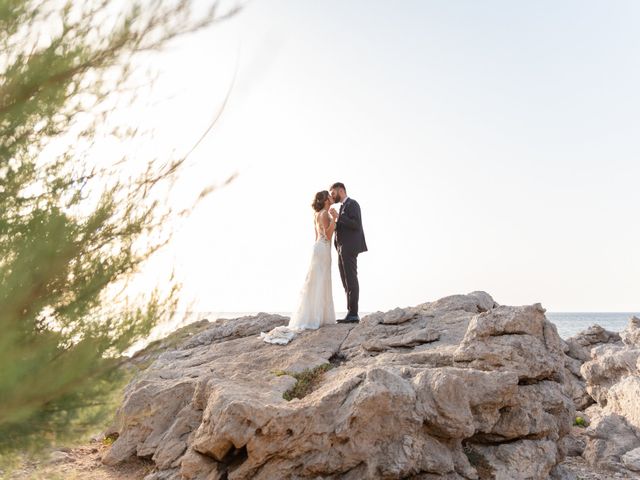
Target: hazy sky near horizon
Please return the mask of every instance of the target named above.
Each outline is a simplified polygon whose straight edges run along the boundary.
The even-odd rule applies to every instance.
[[[290,311],[295,308],[310,258],[313,239],[311,201],[315,192],[341,180],[361,206],[369,252],[359,255],[360,311],[384,310],[433,300],[449,294],[485,290],[502,304],[542,303],[550,311],[638,311],[640,270],[638,196],[640,173],[640,29],[640,3],[632,1],[381,1],[254,0],[236,18],[178,42],[163,56],[161,87],[176,94],[161,106],[166,115],[155,115],[165,144],[185,149],[197,139],[219,107],[238,67],[230,100],[219,123],[194,153],[179,186],[185,196],[202,180],[220,181],[237,171],[237,179],[208,198],[181,227],[162,261],[173,262],[196,311]],[[333,251],[334,299],[338,312],[347,309]]]

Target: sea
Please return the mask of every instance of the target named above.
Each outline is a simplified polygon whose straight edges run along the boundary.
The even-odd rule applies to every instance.
[[[597,324],[609,331],[619,332],[625,329],[629,322],[629,319],[633,316],[640,317],[640,313],[636,312],[546,312],[547,319],[554,323],[557,327],[559,334],[564,340],[584,330],[590,326]]]
[[[625,329],[630,319],[633,315],[640,317],[640,312],[546,312],[546,317],[557,326],[559,335],[564,339],[571,337],[593,325],[597,324],[608,330],[612,331],[619,332]],[[179,327],[198,320],[205,319],[212,321],[216,319],[223,318],[231,319],[250,315],[254,315],[258,312],[193,312],[185,315],[180,322],[169,325],[163,325],[164,332],[156,332],[159,337],[163,336]],[[292,312],[269,312],[276,313],[286,316],[290,316]],[[344,317],[345,312],[337,312],[338,319]],[[366,316],[367,312],[361,312],[360,317]]]

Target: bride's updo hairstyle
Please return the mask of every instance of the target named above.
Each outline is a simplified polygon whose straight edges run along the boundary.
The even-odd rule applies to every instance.
[[[325,202],[329,196],[329,192],[325,190],[317,193],[316,194],[314,200],[312,204],[313,209],[317,212],[321,211],[324,207]]]

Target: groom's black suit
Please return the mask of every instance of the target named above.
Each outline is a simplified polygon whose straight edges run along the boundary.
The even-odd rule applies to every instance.
[[[351,198],[347,198],[341,206],[336,227],[335,245],[338,252],[338,262],[340,274],[345,291],[347,295],[348,311],[348,316],[358,316],[359,285],[357,275],[357,254],[367,251],[367,247],[362,226],[361,211],[359,204]]]

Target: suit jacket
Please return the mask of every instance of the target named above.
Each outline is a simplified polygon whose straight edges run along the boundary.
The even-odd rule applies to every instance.
[[[361,211],[359,204],[353,199],[347,198],[340,210],[340,214],[336,226],[335,245],[337,249],[341,249],[356,254],[368,251],[362,226]]]

